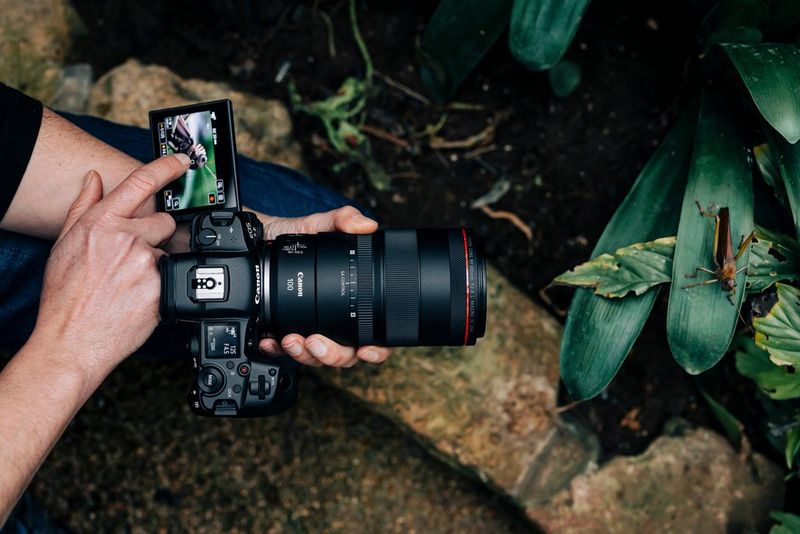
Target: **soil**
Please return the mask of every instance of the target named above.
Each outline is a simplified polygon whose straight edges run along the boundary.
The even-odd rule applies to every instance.
[[[373,157],[394,177],[391,191],[377,192],[357,165],[351,163],[338,173],[332,169],[343,160],[331,152],[319,121],[299,113],[294,116],[296,136],[303,145],[310,172],[317,181],[343,192],[377,214],[388,227],[470,225],[484,238],[489,258],[510,280],[557,314],[569,304],[569,291],[551,291],[544,301],[540,293],[555,275],[586,259],[605,225],[678,113],[685,62],[697,22],[689,14],[696,1],[652,2],[594,0],[566,57],[580,65],[583,79],[577,91],[562,100],[553,95],[545,74],[527,72],[510,54],[504,36],[453,98],[469,110],[446,109],[421,102],[377,77],[365,123],[408,142],[409,148],[373,137]],[[166,65],[183,76],[226,81],[243,90],[287,101],[287,80],[292,80],[306,100],[330,97],[346,77],[363,75],[364,67],[352,37],[346,0],[281,2],[217,1],[200,4],[186,0],[152,0],[145,11],[132,2],[72,0],[88,31],[74,48],[70,61],[92,63],[96,77],[133,56],[147,62]],[[678,416],[697,424],[716,425],[692,378],[683,372],[671,358],[664,333],[664,309],[659,306],[616,380],[604,394],[571,410],[576,417],[599,434],[605,455],[639,453],[654,439],[668,419]],[[410,0],[400,3],[360,1],[360,26],[377,71],[421,93],[416,44],[437,2]],[[496,123],[490,150],[471,158],[467,150],[431,150],[422,132],[440,119],[444,110],[448,118],[439,135],[448,139],[465,139]],[[511,190],[491,208],[515,213],[532,230],[531,240],[508,221],[492,219],[469,205],[503,179],[511,182]],[[752,398],[752,388],[743,381],[734,394]],[[463,499],[490,499],[473,487]],[[276,75],[288,63],[287,79],[276,84]],[[198,421],[190,432],[209,431],[210,426]],[[754,431],[755,446],[773,454]],[[321,400],[303,400],[323,410],[329,409]],[[394,432],[372,420],[382,432]],[[336,55],[331,57],[329,40],[333,41]]]

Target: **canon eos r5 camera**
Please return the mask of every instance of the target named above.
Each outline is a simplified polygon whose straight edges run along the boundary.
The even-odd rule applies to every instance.
[[[280,413],[292,405],[297,395],[296,363],[291,358],[259,356],[258,341],[267,336],[320,333],[344,345],[425,346],[473,345],[484,334],[486,318],[486,265],[476,236],[469,229],[381,230],[370,235],[334,233],[280,235],[273,241],[263,240],[263,226],[253,213],[240,211],[232,115],[230,101],[220,101],[151,112],[150,117],[156,157],[182,151],[194,159],[186,174],[159,192],[158,209],[171,213],[177,220],[191,220],[191,252],[169,255],[160,260],[162,320],[194,323],[196,330],[189,343],[195,372],[189,399],[192,410],[199,415],[232,416],[260,416]]]

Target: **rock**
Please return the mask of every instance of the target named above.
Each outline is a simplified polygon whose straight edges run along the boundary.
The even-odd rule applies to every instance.
[[[148,127],[148,111],[156,109],[225,98],[233,102],[237,140],[237,148],[240,153],[261,160],[268,160],[299,169],[303,167],[300,147],[292,137],[292,126],[289,112],[280,101],[266,99],[234,90],[226,84],[195,79],[183,79],[165,67],[143,64],[131,58],[124,64],[113,69],[97,80],[91,92],[89,113],[117,122],[144,127]]]
[[[546,531],[563,533],[666,532],[764,532],[768,530],[770,510],[783,509],[784,480],[782,470],[760,454],[744,455],[737,453],[722,436],[705,429],[698,429],[681,436],[661,436],[642,455],[631,457],[617,457],[598,469],[589,471],[575,478],[570,485],[547,502],[527,509],[527,514]]]
[[[57,110],[75,113],[83,113],[87,110],[92,84],[92,67],[88,64],[78,64],[66,66],[62,69],[53,97],[48,103],[49,106]]]
[[[372,408],[408,430],[434,454],[456,468],[473,475],[509,496],[524,507],[530,507],[548,498],[597,459],[598,447],[596,438],[555,414],[559,376],[558,361],[561,327],[553,318],[518,291],[494,269],[489,269],[489,304],[486,336],[473,348],[401,348],[382,366],[364,365],[342,370],[323,369],[318,372],[321,377],[369,404]]]
[[[0,80],[46,102],[50,100],[53,95],[61,73],[61,64],[71,44],[71,33],[78,24],[77,18],[66,0],[30,0],[22,2],[15,0],[0,0]]]

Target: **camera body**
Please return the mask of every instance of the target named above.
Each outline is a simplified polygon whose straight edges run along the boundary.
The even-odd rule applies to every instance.
[[[288,357],[266,358],[258,356],[258,342],[266,333],[260,312],[265,284],[263,226],[253,213],[233,210],[206,211],[194,216],[191,225],[191,252],[172,255],[160,262],[162,283],[161,306],[163,316],[195,324],[196,328],[189,345],[194,373],[189,399],[191,410],[200,415],[231,416],[257,416],[277,414],[289,408],[297,397],[296,363]]]
[[[297,364],[292,358],[259,356],[258,342],[268,335],[280,338],[291,332],[306,336],[317,332],[340,344],[350,346],[463,346],[475,344],[485,331],[487,296],[486,266],[479,239],[469,228],[380,230],[364,236],[332,232],[316,234],[285,234],[265,242],[263,226],[254,214],[240,209],[235,140],[230,101],[218,101],[150,112],[150,121],[155,157],[184,152],[191,160],[188,171],[159,192],[156,206],[179,221],[191,221],[190,252],[161,257],[161,320],[192,324],[193,330],[189,344],[194,372],[189,398],[191,409],[198,415],[237,417],[275,415],[291,407],[297,396]]]

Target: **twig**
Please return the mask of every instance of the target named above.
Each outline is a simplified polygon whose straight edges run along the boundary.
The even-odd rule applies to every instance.
[[[329,15],[324,11],[319,11],[318,13],[320,17],[321,17],[327,28],[328,46],[329,53],[331,58],[336,58],[336,53],[334,31],[333,23]]]
[[[432,137],[429,143],[430,147],[436,149],[464,149],[471,148],[478,145],[491,143],[494,137],[495,128],[495,124],[489,124],[480,132],[464,139],[456,140],[448,140],[438,137]]]
[[[576,407],[584,401],[574,401],[570,403],[562,406],[556,406],[551,410],[556,414],[561,414],[572,409]]]
[[[497,148],[497,144],[492,144],[477,148],[466,153],[463,156],[464,159],[474,159],[484,154],[495,151]]]
[[[367,48],[360,31],[357,20],[356,8],[356,4],[355,0],[350,0],[350,15],[353,34],[359,50],[364,60],[366,66],[365,79],[368,85],[371,83],[374,71],[372,61]]]
[[[426,97],[403,84],[378,71],[375,71],[375,75],[381,79],[385,83],[389,86],[403,93],[427,106],[431,106],[431,101]]]
[[[361,125],[360,130],[365,133],[377,138],[391,143],[406,150],[411,148],[408,142],[394,134],[383,129],[367,125]]]
[[[446,109],[450,111],[482,111],[486,108],[480,104],[475,104],[463,102],[452,102],[446,106]]]
[[[538,293],[539,296],[546,305],[556,313],[559,317],[563,318],[567,316],[568,310],[555,305],[547,292],[548,289],[554,286],[551,284],[540,289]]]
[[[502,219],[507,220],[520,230],[526,237],[531,242],[533,238],[533,233],[531,227],[527,224],[517,215],[509,211],[499,210],[494,210],[487,206],[483,206],[480,208],[488,217],[495,219]]]

